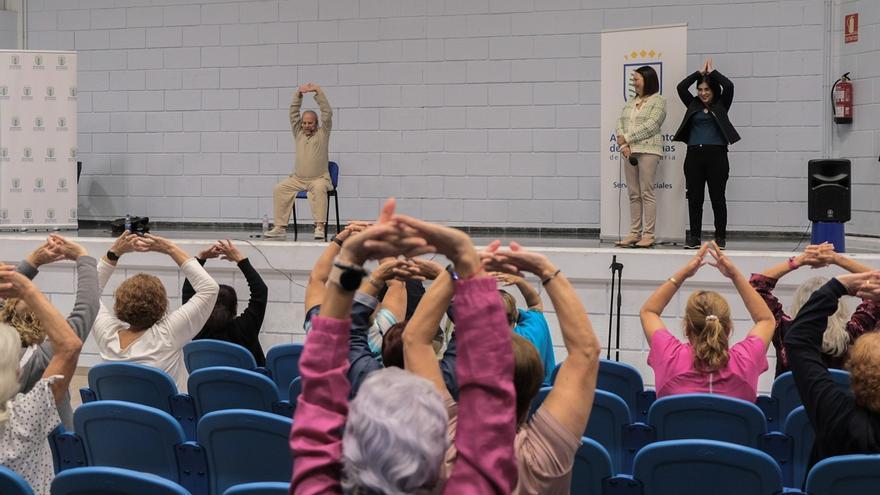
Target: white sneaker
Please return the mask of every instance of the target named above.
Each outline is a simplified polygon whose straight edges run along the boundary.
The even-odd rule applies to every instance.
[[[277,226],[265,233],[265,237],[270,238],[283,238],[287,236],[286,228],[282,227],[277,227]]]
[[[325,236],[325,232],[324,228],[320,227],[316,227],[314,231],[314,239],[319,239],[323,240]]]

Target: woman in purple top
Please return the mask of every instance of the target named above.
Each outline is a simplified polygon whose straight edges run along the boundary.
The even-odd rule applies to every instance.
[[[792,300],[789,314],[785,312],[779,300],[773,293],[779,279],[802,266],[809,266],[814,269],[834,264],[852,273],[871,271],[872,268],[834,251],[833,245],[829,243],[818,245],[809,245],[802,254],[790,258],[785,262],[773,266],[758,274],[752,274],[749,282],[758,292],[774,315],[776,324],[772,342],[776,352],[776,377],[790,370],[788,354],[783,342],[793,320],[788,314],[796,315],[812,293],[827,283],[829,279],[822,277],[812,277],[798,286]],[[822,337],[822,357],[826,367],[842,369],[846,362],[850,345],[862,334],[874,330],[880,315],[880,305],[871,300],[863,300],[851,316],[846,302],[840,298],[836,311],[828,319],[827,325]]]
[[[774,317],[760,296],[714,242],[704,245],[690,261],[656,290],[642,306],[640,316],[644,332],[650,346],[648,362],[655,372],[655,386],[658,397],[688,393],[715,393],[754,402],[756,398],[758,376],[768,368],[766,353],[774,328]],[[730,348],[729,341],[732,325],[729,305],[721,295],[712,291],[698,290],[690,295],[685,311],[684,328],[688,342],[683,344],[669,332],[660,315],[685,280],[693,276],[706,262],[716,267],[720,273],[732,281],[753,321],[754,325],[745,339]],[[708,251],[713,260],[703,261]]]
[[[359,493],[406,493],[509,494],[516,484],[517,474],[514,454],[515,402],[511,338],[494,279],[484,276],[478,256],[467,236],[453,229],[394,216],[394,200],[388,200],[377,223],[346,240],[330,271],[319,314],[314,319],[300,363],[302,386],[290,439],[294,460],[291,494]],[[463,433],[454,440],[460,453],[452,475],[441,488],[439,483],[446,446],[446,414],[442,398],[431,382],[403,370],[389,368],[375,372],[362,384],[358,396],[348,404],[349,384],[346,375],[352,297],[365,273],[361,265],[369,259],[402,254],[411,256],[435,250],[450,259],[460,280],[455,281],[457,329],[460,348],[457,369],[460,392],[458,429]]]

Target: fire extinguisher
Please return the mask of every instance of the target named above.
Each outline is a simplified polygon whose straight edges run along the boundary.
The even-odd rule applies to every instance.
[[[832,86],[832,93],[831,97],[832,101],[834,122],[840,124],[848,124],[852,123],[853,115],[853,85],[849,77],[849,71],[838,79]]]

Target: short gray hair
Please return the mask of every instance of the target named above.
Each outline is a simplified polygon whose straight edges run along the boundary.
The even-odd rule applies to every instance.
[[[343,437],[344,487],[346,493],[379,493],[391,495],[427,492],[435,485],[440,476],[444,456],[448,447],[447,428],[448,417],[443,400],[432,383],[407,371],[392,367],[374,372],[365,380],[351,403]]]

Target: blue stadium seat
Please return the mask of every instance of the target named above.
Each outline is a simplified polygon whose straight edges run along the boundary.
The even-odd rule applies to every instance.
[[[790,466],[783,466],[783,476],[785,486],[798,488],[802,486],[806,476],[811,452],[815,437],[815,433],[803,406],[800,406],[787,415],[782,432],[792,438],[793,451]]]
[[[766,433],[766,423],[763,413],[755,404],[729,397],[709,394],[684,394],[659,398],[651,407],[648,414],[648,423],[656,429],[656,440],[707,439],[728,442],[760,449],[762,436]]]
[[[284,408],[289,409],[289,405],[280,401],[277,387],[271,379],[259,373],[238,368],[219,366],[200,369],[191,374],[188,380],[188,389],[195,402],[196,413],[200,418],[210,412],[227,409],[250,409],[288,415]]]
[[[845,455],[825,459],[817,463],[809,472],[806,483],[806,493],[813,495],[844,495],[877,493],[880,482],[880,455]]]
[[[80,390],[84,404],[96,400],[117,400],[135,403],[159,409],[172,415],[181,424],[189,440],[195,440],[196,413],[192,399],[187,394],[179,394],[174,380],[164,371],[148,366],[132,363],[114,362],[95,365],[88,371],[89,388]]]
[[[545,399],[552,389],[549,385],[545,387],[541,387],[535,397],[534,397],[530,406],[530,410],[528,415],[529,419],[540,407]]]
[[[226,490],[222,495],[288,495],[290,486],[290,483],[284,482],[258,482],[256,483],[248,483],[234,486]]]
[[[34,493],[30,486],[20,475],[4,466],[0,466],[0,494],[7,495],[33,495]]]
[[[709,492],[714,495],[775,494],[782,492],[783,487],[780,469],[772,458],[759,450],[714,440],[673,440],[656,442],[644,447],[635,457],[633,476],[642,486],[642,495],[665,495],[669,494],[684,495],[704,495]]]
[[[75,430],[83,442],[89,465],[124,468],[153,474],[175,482],[179,482],[178,469],[175,447],[187,441],[180,424],[164,411],[135,403],[111,400],[105,400],[84,404],[77,408],[74,414]]]
[[[630,466],[626,466],[626,458],[624,444],[624,435],[625,427],[631,423],[630,411],[623,399],[615,394],[602,390],[596,390],[593,405],[584,436],[598,442],[607,452],[611,459],[614,473],[620,473],[629,472]]]
[[[175,483],[158,476],[126,469],[107,467],[85,467],[66,470],[56,476],[51,485],[51,495],[191,495],[190,491]]]
[[[211,494],[221,494],[231,487],[246,483],[270,481],[289,483],[292,476],[292,455],[288,443],[288,439],[292,425],[291,419],[260,411],[234,409],[207,413],[198,423],[198,442],[206,449],[210,489]]]
[[[621,397],[627,404],[630,410],[630,415],[633,421],[646,421],[648,410],[656,398],[656,393],[652,390],[645,390],[641,375],[637,369],[630,365],[601,358],[597,382],[597,389],[613,393]]]
[[[266,354],[266,366],[271,373],[272,379],[276,384],[281,394],[280,398],[283,400],[289,400],[293,402],[288,394],[291,382],[294,378],[299,377],[299,361],[304,345],[291,343],[273,346]]]
[[[183,347],[185,365],[188,372],[192,373],[197,370],[209,367],[220,366],[234,367],[252,371],[257,368],[257,364],[252,354],[243,346],[229,342],[211,339],[199,339],[188,343]]]
[[[301,377],[298,376],[291,381],[288,392],[288,401],[291,405],[293,410],[295,411],[296,405],[300,394],[302,389],[302,382]]]
[[[605,448],[594,440],[583,437],[574,461],[571,485],[571,493],[578,495],[603,495],[603,482],[613,476],[612,460]]]
[[[768,419],[768,427],[771,431],[776,430],[781,430],[785,419],[791,411],[802,405],[802,403],[791,372],[785,372],[775,379],[772,387],[770,397],[760,396],[757,403]],[[839,386],[842,390],[849,391],[850,387],[849,373],[845,370],[829,369],[831,377]]]

